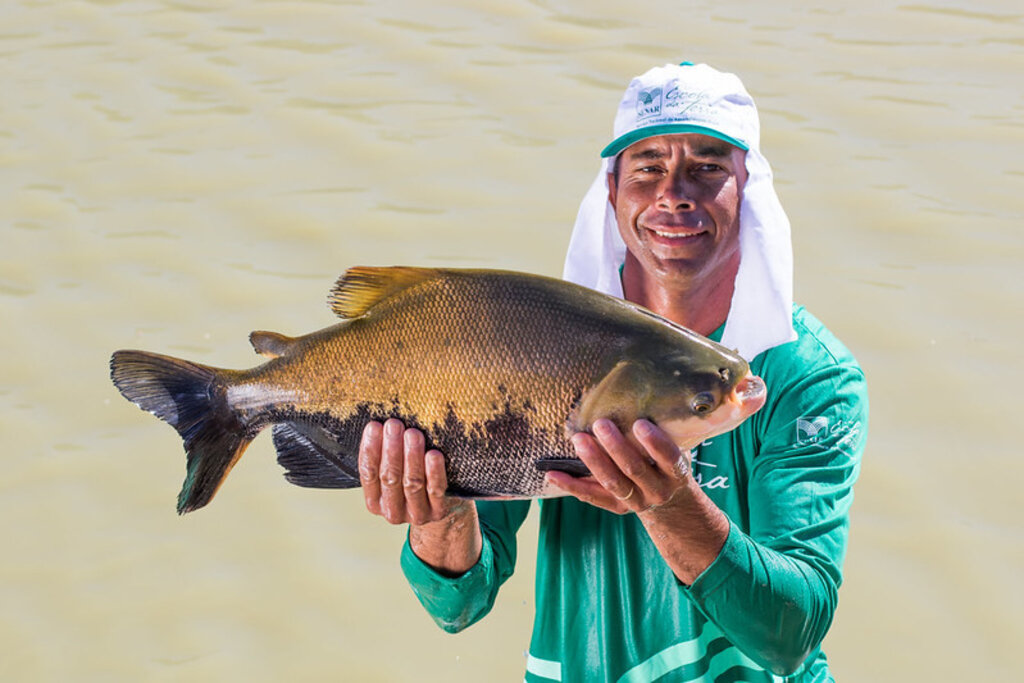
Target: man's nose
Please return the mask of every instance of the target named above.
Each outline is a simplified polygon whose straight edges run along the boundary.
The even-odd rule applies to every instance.
[[[668,173],[663,179],[659,191],[658,203],[660,209],[668,211],[692,211],[696,205],[692,185],[682,173]]]

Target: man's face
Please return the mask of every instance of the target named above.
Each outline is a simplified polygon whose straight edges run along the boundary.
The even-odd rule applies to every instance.
[[[742,189],[747,179],[744,151],[716,138],[698,134],[677,134],[652,137],[635,143],[622,152],[618,165],[618,180],[609,174],[609,198],[614,208],[620,233],[628,250],[641,268],[645,277],[656,279],[659,284],[692,289],[719,285],[722,278],[734,278],[739,262],[739,220]]]

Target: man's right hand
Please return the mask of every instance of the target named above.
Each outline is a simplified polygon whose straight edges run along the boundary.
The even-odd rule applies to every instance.
[[[446,496],[447,483],[444,455],[435,448],[426,453],[424,435],[417,429],[407,429],[398,419],[389,419],[385,423],[369,422],[364,429],[359,451],[359,473],[367,508],[373,514],[381,516],[393,524],[411,523],[410,542],[413,551],[420,559],[440,572],[450,575],[457,575],[469,570],[478,560],[483,545],[475,505],[472,501]]]
[[[450,514],[459,501],[445,496],[447,485],[444,457],[436,448],[426,453],[424,435],[418,429],[406,429],[398,419],[390,419],[385,423],[369,422],[364,429],[359,451],[358,468],[367,508],[372,513],[383,517],[393,524],[411,523],[417,525],[440,521]]]

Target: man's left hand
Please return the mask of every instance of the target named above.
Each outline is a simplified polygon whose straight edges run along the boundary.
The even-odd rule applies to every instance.
[[[649,512],[667,504],[683,489],[691,475],[691,453],[679,450],[666,433],[648,420],[637,420],[632,426],[634,441],[628,438],[610,420],[600,419],[593,424],[593,434],[577,433],[571,438],[578,457],[586,464],[593,476],[578,478],[562,472],[548,472],[548,481],[569,494],[585,502],[618,514]]]

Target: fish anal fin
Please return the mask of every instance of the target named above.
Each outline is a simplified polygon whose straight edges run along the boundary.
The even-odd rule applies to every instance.
[[[336,283],[329,296],[329,303],[334,313],[345,320],[360,317],[378,303],[397,293],[422,282],[434,279],[440,275],[440,271],[434,269],[410,267],[374,267],[356,266],[347,270]]]
[[[282,422],[274,425],[272,432],[279,463],[286,469],[285,477],[290,483],[307,488],[355,488],[360,486],[356,458],[342,453],[339,445],[326,432],[314,426],[293,422]]]
[[[298,340],[278,333],[267,331],[253,331],[250,335],[249,340],[256,353],[268,358],[277,358],[288,354],[296,345]]]

